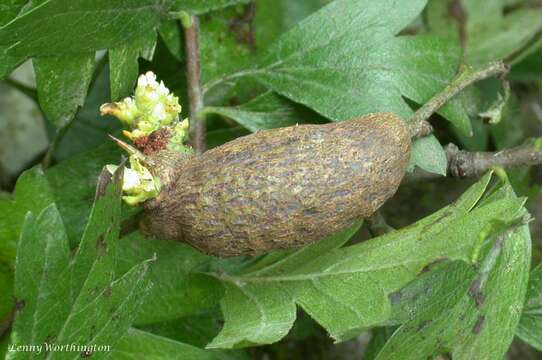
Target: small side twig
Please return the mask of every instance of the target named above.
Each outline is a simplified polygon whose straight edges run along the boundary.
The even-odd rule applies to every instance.
[[[542,165],[542,150],[533,145],[524,145],[495,152],[473,152],[461,150],[454,144],[450,143],[445,148],[446,155],[448,161],[447,176],[457,178],[463,178],[482,175],[494,167],[511,168],[521,166]],[[422,180],[426,180],[443,177],[441,175],[424,172],[416,172],[408,177],[407,181]]]
[[[542,151],[533,145],[524,146],[520,146],[496,152],[472,152],[461,150],[454,144],[448,144],[445,149],[448,159],[448,174],[454,177],[465,177],[481,175],[495,166],[506,168],[521,166],[529,166],[542,164]]]
[[[201,86],[201,75],[199,45],[199,21],[197,17],[192,15],[182,14],[181,21],[184,29],[185,41],[186,64],[188,88],[189,108],[191,127],[191,136],[193,145],[196,153],[201,154],[206,150],[206,133],[205,120],[200,112],[203,107],[203,98]]]
[[[478,81],[488,78],[492,76],[506,74],[509,70],[509,66],[502,61],[498,61],[490,64],[483,68],[479,69],[474,69],[468,66],[462,66],[456,78],[442,90],[415,112],[409,124],[412,137],[418,137],[423,135],[427,130],[427,121],[431,115],[457,94],[470,85]]]

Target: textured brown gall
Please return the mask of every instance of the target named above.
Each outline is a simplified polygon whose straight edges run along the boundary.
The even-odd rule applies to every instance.
[[[372,214],[395,193],[404,175],[409,160],[411,140],[407,126],[402,119],[391,113],[376,113],[347,121],[320,125],[301,125],[259,132],[240,138],[208,151],[199,156],[189,155],[177,156],[166,149],[154,154],[154,173],[161,178],[162,190],[158,197],[145,203],[144,232],[158,238],[184,241],[208,254],[219,256],[254,255],[273,250],[303,246],[335,233]]]

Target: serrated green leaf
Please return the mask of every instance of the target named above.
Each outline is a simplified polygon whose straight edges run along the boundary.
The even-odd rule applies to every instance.
[[[119,121],[110,116],[104,117],[100,115],[99,109],[101,104],[111,101],[110,92],[110,87],[109,70],[107,66],[103,66],[99,72],[93,79],[88,95],[83,106],[78,111],[74,119],[64,134],[61,141],[57,146],[54,152],[53,157],[57,163],[61,163],[65,160],[70,158],[85,151],[92,151],[106,143],[112,146],[110,138],[106,134],[118,134],[122,126]],[[99,159],[94,160],[90,155],[86,161],[97,162]],[[117,153],[118,157],[112,162],[117,162],[121,154],[114,150],[113,153]],[[102,165],[107,163],[104,158],[104,162],[97,165]],[[93,187],[96,184],[89,184]],[[78,181],[84,181],[82,178]]]
[[[192,272],[207,266],[212,259],[199,252],[188,245],[171,241],[156,240],[144,238],[139,232],[135,232],[123,238],[116,245],[117,260],[116,269],[117,273],[124,273],[134,265],[148,258],[150,254],[156,254],[157,260],[149,271],[149,279],[155,284],[149,293],[135,322],[137,325],[148,324],[171,320],[216,308],[223,291],[219,283],[214,279]]]
[[[540,60],[542,57],[542,50],[538,50],[525,58],[515,66],[512,69],[509,77],[515,80],[526,81],[530,81],[535,79],[539,80],[542,79],[542,63]],[[542,45],[542,40],[540,42]]]
[[[11,312],[13,307],[13,298],[14,290],[13,286],[14,278],[13,269],[9,267],[4,263],[0,262],[0,318],[2,322],[9,318]]]
[[[137,358],[160,360],[221,360],[225,358],[219,354],[190,345],[167,338],[155,335],[151,333],[135,329],[130,329],[125,337],[119,343],[111,355],[110,359],[115,360],[131,360]]]
[[[432,135],[420,138],[413,141],[412,145],[410,162],[408,167],[408,171],[413,171],[415,166],[417,166],[424,170],[429,172],[446,176],[447,172],[447,158],[444,150],[437,139]]]
[[[62,220],[55,205],[51,204],[35,217],[31,212],[27,215],[23,227],[17,253],[15,280],[15,299],[17,311],[16,319],[13,326],[12,343],[17,344],[39,344],[50,339],[49,336],[58,333],[57,315],[64,316],[66,312],[69,299],[57,290],[59,283],[66,281],[64,272],[69,264],[69,245]],[[11,353],[13,359],[24,358],[25,354]],[[55,311],[51,311],[51,306],[58,306]]]
[[[36,81],[39,101],[40,105],[48,120],[54,124],[57,128],[61,128],[69,124],[73,119],[79,107],[83,105],[85,100],[94,69],[95,65],[95,56],[94,52],[90,52],[66,57],[46,57],[34,58],[33,63],[36,75]]]
[[[524,225],[503,235],[502,242],[489,250],[478,270],[463,263],[456,262],[424,275],[412,289],[406,289],[397,296],[402,302],[413,301],[408,312],[412,317],[396,331],[378,355],[377,359],[416,359],[429,357],[448,352],[455,359],[499,359],[503,357],[512,341],[522,308],[525,294],[530,253],[530,237],[528,227]],[[407,299],[400,299],[405,294]]]
[[[167,10],[168,3],[162,0],[85,0],[81,1],[61,0],[46,0],[15,18],[0,29],[0,77],[3,77],[17,65],[30,57],[39,56],[58,56],[62,54],[72,54],[89,52],[117,47],[121,44],[132,42],[140,36],[150,33],[156,29]]]
[[[173,8],[178,11],[185,11],[192,14],[200,14],[234,5],[247,3],[251,0],[173,0]]]
[[[216,275],[223,281],[226,292],[221,304],[225,319],[224,328],[208,347],[230,348],[277,341],[287,333],[295,319],[296,303],[300,306],[326,329],[337,340],[347,339],[360,333],[363,329],[384,323],[390,315],[389,295],[416,277],[424,266],[441,259],[460,259],[469,263],[479,248],[477,236],[490,222],[517,219],[524,202],[522,199],[501,199],[481,208],[470,210],[482,195],[489,179],[487,175],[482,181],[467,192],[455,204],[445,208],[409,227],[360,244],[332,250],[325,247],[329,240],[310,245],[304,251],[312,250],[310,257],[267,266],[254,272]],[[352,233],[344,232],[336,236],[348,238]],[[354,288],[364,290],[361,292],[352,292]]]
[[[244,104],[233,107],[208,107],[204,109],[205,113],[212,113],[222,115],[231,118],[241,125],[253,132],[263,130],[294,125],[305,122],[300,114],[301,108],[292,102],[272,92],[267,92]]]
[[[6,264],[12,264],[15,258],[15,252],[21,229],[26,213],[30,211],[37,214],[54,202],[54,196],[51,188],[41,168],[35,167],[23,173],[19,178],[17,182],[14,199],[10,199],[0,200],[0,211],[2,215],[0,218],[0,262]]]
[[[85,227],[90,212],[95,191],[97,178],[105,164],[110,163],[118,163],[122,154],[115,145],[108,143],[94,149],[72,157],[49,169],[46,173],[46,177],[54,194],[55,200],[62,215],[71,244],[75,245],[79,240]]]
[[[156,33],[153,31],[148,34],[143,35],[132,42],[123,44],[122,46],[110,49],[109,54],[110,79],[111,87],[111,101],[117,101],[131,94],[139,73],[139,66],[138,62],[139,56],[150,61],[152,57],[156,43]]]
[[[28,2],[25,0],[12,0],[8,1],[3,1],[0,5],[0,26],[5,24],[17,16],[17,15],[25,5]]]
[[[292,28],[301,20],[322,7],[323,3],[319,0],[289,1],[291,0],[258,0],[254,17],[255,28],[254,35],[258,49],[258,51],[264,50],[271,44],[281,35]]]
[[[334,2],[302,21],[270,47],[267,55],[257,68],[246,70],[229,77],[252,76],[271,89],[295,101],[308,106],[332,120],[345,120],[371,112],[392,111],[406,119],[412,112],[400,96],[404,95],[419,103],[423,103],[445,86],[448,80],[454,75],[460,55],[450,50],[450,44],[430,37],[395,37],[397,33],[412,21],[425,5],[425,0],[411,1],[407,3],[390,0],[377,2],[345,0]],[[470,133],[470,124],[462,107],[453,101],[441,110],[456,126],[466,132]]]
[[[180,22],[176,20],[166,21],[162,22],[158,30],[159,35],[172,55],[178,60],[182,60],[184,56],[183,39],[180,26]]]
[[[112,182],[97,199],[93,207],[90,219],[76,254],[71,259],[68,239],[60,214],[55,205],[50,205],[36,217],[31,214],[27,216],[19,243],[15,280],[15,294],[18,307],[12,333],[12,345],[42,345],[48,343],[64,345],[75,344],[79,346],[113,346],[128,329],[137,314],[137,309],[144,300],[150,286],[147,274],[149,262],[145,260],[134,266],[120,278],[115,276],[116,255],[113,244],[118,238],[120,223],[121,185],[122,173],[117,171]],[[9,352],[9,359],[29,358],[74,359],[90,354],[87,350],[75,349],[66,351],[18,352]],[[91,350],[93,358],[105,358],[109,353]]]
[[[482,65],[500,59],[519,59],[524,48],[542,28],[542,10],[525,6],[521,6],[505,14],[504,8],[508,5],[506,0],[493,0],[481,2],[476,0],[462,0],[459,6],[461,10],[457,6],[453,7],[453,0],[430,0],[427,10],[427,19],[429,27],[436,33],[447,35],[458,38],[459,27],[463,25],[466,58],[469,63],[475,65]],[[462,18],[463,24],[459,24],[458,17]],[[451,8],[457,12],[451,14]]]
[[[531,273],[530,276],[526,300],[517,333],[518,337],[527,343],[542,352],[542,265],[539,264]]]

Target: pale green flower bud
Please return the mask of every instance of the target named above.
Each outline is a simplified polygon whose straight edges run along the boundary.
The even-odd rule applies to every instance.
[[[158,83],[155,74],[149,71],[139,77],[133,98],[127,98],[120,102],[108,104],[103,104],[100,108],[102,115],[110,114],[116,117],[132,130],[129,137],[133,140],[148,135],[159,129],[172,124],[178,120],[178,116],[182,109],[180,105],[177,97],[170,93],[169,89],[165,86],[163,82]]]
[[[136,205],[156,196],[160,193],[160,182],[158,178],[154,177],[146,167],[142,165],[138,158],[133,155],[129,157],[130,164],[130,168],[125,167],[124,171],[123,184],[122,189],[125,194],[122,199],[129,205]],[[115,165],[107,165],[106,168],[112,174],[119,167]]]

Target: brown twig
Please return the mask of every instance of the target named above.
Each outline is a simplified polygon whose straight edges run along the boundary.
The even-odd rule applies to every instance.
[[[191,127],[191,136],[193,145],[196,153],[201,154],[206,150],[206,129],[204,119],[199,112],[203,107],[203,99],[201,85],[201,79],[200,58],[198,36],[199,38],[199,21],[197,17],[192,15],[186,15],[181,20],[184,29],[187,77],[188,87],[189,108]]]
[[[495,166],[507,168],[521,166],[529,166],[542,164],[542,150],[539,149],[532,145],[520,146],[496,152],[472,152],[461,150],[454,144],[448,144],[445,148],[448,160],[448,174],[454,177],[464,177],[481,175]]]
[[[462,178],[482,175],[495,166],[506,168],[511,168],[521,166],[542,165],[542,151],[533,145],[524,145],[495,152],[473,152],[461,150],[454,144],[450,143],[445,148],[446,155],[448,161],[447,176],[458,178]],[[443,177],[437,174],[419,171],[421,172],[415,172],[406,179],[406,181],[425,180]]]

